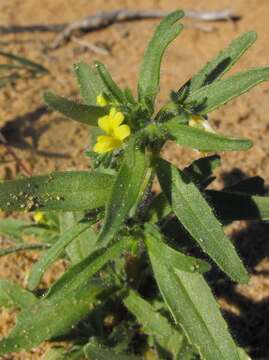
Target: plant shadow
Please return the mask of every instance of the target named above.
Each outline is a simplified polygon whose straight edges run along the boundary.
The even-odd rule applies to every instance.
[[[236,248],[249,272],[253,276],[249,285],[238,285],[232,282],[222,273],[214,267],[207,277],[216,297],[224,299],[228,304],[223,312],[235,339],[237,340],[238,344],[247,350],[252,359],[268,359],[269,357],[269,267],[269,222],[264,221],[254,222],[248,221],[243,228],[241,227],[237,230],[232,231],[231,237],[235,244]],[[246,174],[238,169],[233,169],[230,173],[222,173],[221,177],[225,187],[231,187],[238,182],[247,178]],[[265,194],[268,189],[260,187],[256,189],[256,193]],[[233,306],[239,310],[239,316],[232,310]]]
[[[1,129],[1,132],[7,142],[8,145],[17,149],[30,150],[41,156],[44,156],[56,158],[68,158],[69,156],[65,154],[43,150],[38,150],[38,144],[41,136],[49,129],[50,125],[46,124],[35,127],[35,123],[39,121],[43,115],[47,114],[50,110],[45,106],[40,106],[33,111],[25,113],[24,115],[16,117],[7,122]]]

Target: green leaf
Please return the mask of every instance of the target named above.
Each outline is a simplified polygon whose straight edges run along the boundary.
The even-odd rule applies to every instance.
[[[186,146],[195,149],[202,151],[229,151],[248,150],[252,145],[252,141],[245,139],[227,137],[214,133],[209,132],[196,128],[178,124],[176,120],[172,119],[160,126],[161,129],[165,131],[169,134],[170,138],[180,145]]]
[[[141,359],[137,357],[133,355],[129,355],[122,353],[115,352],[114,350],[104,346],[98,344],[88,343],[84,348],[84,352],[87,359],[94,360],[137,360]]]
[[[15,219],[3,219],[1,220],[0,221],[0,234],[3,235],[7,236],[13,240],[17,242],[21,242],[23,241],[22,237],[22,233],[23,231],[30,223],[26,221]]]
[[[4,87],[5,86],[9,83],[15,81],[21,77],[17,74],[13,74],[13,75],[1,77],[0,80],[0,88]]]
[[[175,359],[182,346],[183,338],[182,333],[175,329],[169,322],[166,317],[157,312],[151,304],[142,298],[139,294],[132,290],[129,290],[127,296],[123,298],[123,303],[131,313],[135,316],[138,321],[143,327],[143,332],[154,337],[159,345],[165,350],[171,353]]]
[[[36,302],[30,307],[28,307],[18,315],[16,325],[8,336],[0,341],[0,355],[15,351],[28,350],[38,345],[42,342],[52,337],[61,335],[65,333],[82,318],[88,314],[92,305],[104,289],[99,286],[94,285],[88,282],[83,286],[79,288],[74,292],[66,294],[66,293],[56,295],[48,299],[40,300]],[[60,313],[62,316],[55,316]]]
[[[200,115],[206,114],[216,109],[249,90],[253,87],[264,81],[269,81],[269,67],[265,67],[263,68],[252,69],[245,71],[241,72],[237,74],[226,79],[217,81],[209,85],[203,87],[196,91],[191,93],[186,99],[184,106],[192,109],[192,112],[202,114]]]
[[[101,269],[108,261],[113,260],[124,250],[130,247],[130,243],[124,239],[107,249],[103,249],[91,255],[83,261],[67,270],[61,278],[52,285],[47,295],[19,314],[16,325],[7,338],[0,340],[0,355],[16,351],[27,350],[37,346],[42,342],[65,333],[81,319],[88,314],[97,298],[105,290],[102,286],[93,283],[89,281],[93,275]],[[63,314],[60,316],[55,316],[55,314]]]
[[[149,253],[154,273],[161,293],[174,319],[183,329],[192,345],[194,345],[199,352],[202,358],[209,360],[239,360],[237,349],[227,329],[227,326],[221,315],[217,304],[208,286],[203,278],[200,274],[181,271],[170,266],[170,264],[165,264],[155,251],[151,246]],[[157,241],[156,247],[159,245]]]
[[[136,145],[136,138],[132,138],[128,143],[123,162],[112,187],[110,196],[107,205],[105,218],[103,226],[97,241],[100,246],[104,246],[113,238],[128,215],[130,211],[140,198],[146,186],[149,177],[148,174],[151,173],[149,155],[143,151],[140,147]]]
[[[17,284],[4,279],[0,279],[0,307],[13,308],[21,308],[23,309],[29,306],[34,304],[37,300],[37,299],[33,294],[22,288],[18,285]]]
[[[98,118],[103,116],[108,113],[108,107],[102,107],[94,105],[87,105],[78,103],[57,95],[51,92],[44,92],[44,100],[47,105],[52,109],[61,113],[65,116],[72,119],[85,124],[92,126],[98,126]]]
[[[179,34],[183,30],[183,25],[176,23],[184,16],[184,12],[180,10],[171,13],[161,21],[156,30],[145,52],[143,62],[140,69],[138,84],[138,92],[140,101],[145,100],[146,104],[149,103],[152,111],[154,107],[155,98],[159,90],[160,74],[160,67],[163,55],[167,47]]]
[[[73,264],[79,263],[81,261],[87,257],[91,254],[96,250],[97,235],[95,231],[91,228],[89,228],[87,232],[83,232],[66,247],[66,252]]]
[[[238,220],[269,220],[269,196],[258,196],[241,193],[226,191],[222,191],[206,190],[206,196],[209,202],[213,207],[217,215],[221,221],[228,222]]]
[[[103,82],[105,90],[105,91],[109,97],[110,96],[120,103],[125,103],[126,101],[125,95],[112,78],[105,65],[100,62],[96,61],[95,64],[97,70],[99,75]]]
[[[47,248],[51,246],[48,244],[44,244],[44,243],[42,244],[20,244],[16,246],[5,248],[0,249],[0,257],[15,253],[23,251],[36,250],[42,250]]]
[[[88,210],[104,206],[108,197],[114,177],[110,175],[96,172],[81,171],[75,172],[70,171],[66,172],[56,172],[49,175],[41,176],[37,176],[16,180],[7,181],[0,184],[0,206],[3,210],[12,211],[22,211],[27,210],[31,211],[39,209],[44,211],[53,210],[73,211]]]
[[[257,37],[256,32],[253,31],[245,33],[236,39],[225,49],[218,54],[214,59],[209,62],[195,75],[189,81],[180,91],[187,87],[187,93],[191,93],[217,80],[233,66],[245,52],[255,41]]]
[[[31,270],[28,280],[28,288],[33,291],[39,284],[43,275],[50,265],[54,263],[59,257],[63,252],[67,245],[68,245],[82,233],[86,231],[91,225],[91,223],[86,223],[82,222],[75,225],[69,229],[65,231],[63,235],[59,237],[58,241],[47,251],[43,254],[39,260],[35,263]]]
[[[69,268],[62,276],[62,277],[53,284],[48,293],[47,298],[52,296],[56,293],[60,294],[66,292],[66,291],[70,292],[74,291],[81,286],[105,265],[108,261],[115,260],[123,251],[127,251],[130,247],[132,242],[129,238],[123,238],[109,248],[105,248],[97,250],[82,261]]]
[[[46,68],[41,65],[26,58],[15,55],[11,53],[3,52],[5,51],[0,51],[0,55],[5,56],[3,57],[8,58],[17,62],[27,68],[28,68],[28,70],[43,74],[49,72]]]
[[[70,349],[66,350],[68,349],[61,347],[55,347],[51,349],[50,349],[44,354],[44,358],[41,359],[44,360],[83,360],[85,359],[83,350],[82,346],[75,346]]]
[[[55,348],[48,349],[44,355],[43,360],[64,360],[64,358],[65,348],[59,347]]]
[[[84,62],[80,62],[74,65],[74,71],[77,78],[78,83],[80,87],[80,92],[86,104],[91,105],[96,105],[97,96],[101,94],[104,90],[104,86],[101,80],[95,67],[89,65]]]
[[[162,188],[173,210],[181,223],[202,248],[217,264],[221,269],[235,281],[246,283],[249,278],[248,274],[228,237],[224,233],[221,225],[215,217],[212,210],[200,192],[191,180],[181,171],[164,160],[158,160],[157,167],[158,178]]]
[[[222,318],[216,302],[208,286],[203,278],[200,274],[181,271],[168,262],[163,258],[159,256],[159,250],[160,240],[150,233],[146,233],[146,243],[154,273],[161,293],[165,301],[177,324],[181,325],[189,340],[197,349],[203,358],[210,360],[221,359],[230,360],[234,359],[238,360],[238,356],[235,345],[227,330],[227,326]]]
[[[176,250],[164,243],[162,236],[156,227],[149,224],[145,224],[146,235],[148,238],[147,243],[149,248],[154,247],[158,239],[158,247],[154,248],[155,253],[158,257],[162,258],[165,263],[169,264],[173,267],[186,272],[197,272],[201,273],[208,272],[212,267],[205,261],[196,258],[191,256],[187,256],[177,250]],[[154,237],[154,241],[150,240]]]

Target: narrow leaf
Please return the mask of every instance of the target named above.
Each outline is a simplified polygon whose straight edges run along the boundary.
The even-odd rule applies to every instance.
[[[37,301],[37,299],[33,294],[22,288],[18,285],[17,284],[4,279],[0,279],[0,307],[13,308],[19,308],[23,309],[33,304]]]
[[[181,271],[173,268],[169,264],[165,264],[152,249],[149,251],[152,267],[161,293],[176,323],[181,325],[191,344],[195,346],[201,357],[207,360],[239,360],[239,356],[235,345],[227,329],[227,326],[221,315],[217,304],[208,286],[203,278],[200,274]]]
[[[99,75],[103,82],[105,88],[105,92],[106,92],[113,98],[120,103],[124,103],[125,101],[125,96],[121,89],[118,86],[114,81],[111,76],[104,64],[101,63],[97,61],[96,60],[95,65]]]
[[[21,244],[14,246],[0,249],[0,257],[15,253],[23,251],[36,250],[42,250],[47,248],[51,246],[48,244],[44,244],[44,243],[42,244]]]
[[[18,315],[16,325],[7,338],[2,339],[0,342],[0,355],[1,355],[16,351],[27,350],[37,346],[42,342],[52,337],[62,335],[66,332],[90,311],[92,305],[103,290],[100,286],[93,285],[89,282],[75,291],[77,292],[68,293],[68,297],[66,294],[59,295],[49,299],[40,300],[36,302],[30,307],[28,307]],[[57,314],[62,314],[61,316],[57,316]]]
[[[210,84],[218,79],[226,73],[239,59],[245,52],[255,41],[257,37],[256,33],[253,31],[245,33],[233,41],[231,43],[228,47],[219,53],[214,59],[209,62],[195,75],[191,79],[183,88],[187,88],[188,93],[192,93],[202,87]]]
[[[145,230],[148,237],[148,247],[151,249],[153,246],[156,256],[162,258],[165,263],[169,264],[173,267],[182,271],[189,272],[197,272],[201,273],[208,272],[212,267],[205,261],[196,258],[191,256],[187,256],[177,250],[176,250],[164,243],[162,236],[158,230],[158,228],[149,224],[145,224]],[[158,247],[154,247],[157,241],[158,241]],[[154,237],[154,241],[150,240]]]
[[[44,92],[44,100],[47,105],[52,109],[61,113],[67,117],[82,123],[92,126],[97,126],[98,118],[103,116],[108,113],[108,107],[103,107],[92,105],[87,105],[78,103],[57,95],[51,92]]]
[[[264,81],[269,81],[269,67],[265,67],[263,68],[252,69],[245,71],[241,72],[237,74],[226,79],[217,81],[209,85],[205,86],[200,89],[196,91],[191,93],[187,98],[185,104],[186,107],[191,107],[193,112],[201,114],[201,115],[206,114],[216,109],[249,90],[253,87]]]
[[[184,12],[180,10],[173,12],[163,19],[157,28],[145,52],[142,64],[140,70],[138,84],[138,91],[140,102],[144,99],[146,103],[150,102],[151,108],[153,109],[155,98],[159,90],[160,72],[160,68],[161,62],[164,52],[168,46],[179,34],[183,30],[183,25],[176,23],[184,16]]]
[[[91,228],[89,228],[87,232],[83,232],[66,247],[66,252],[72,262],[72,264],[74,264],[78,263],[87,257],[91,254],[96,250],[97,235],[95,231]]]
[[[181,145],[202,151],[230,151],[247,150],[252,147],[252,143],[250,140],[237,138],[227,137],[214,133],[209,132],[185,125],[181,125],[177,123],[177,121],[172,119],[159,127],[167,132],[172,140]]]
[[[88,314],[97,298],[104,290],[102,286],[89,281],[93,275],[101,269],[108,261],[113,260],[125,249],[130,248],[130,242],[123,241],[119,241],[110,248],[101,250],[91,255],[83,261],[67,270],[63,276],[53,284],[47,295],[19,314],[16,325],[8,336],[0,341],[0,355],[12,352],[30,349],[37,346],[42,342],[65,333],[81,319]],[[62,314],[62,316],[55,316],[55,314]]]
[[[32,61],[26,58],[10,53],[2,51],[0,51],[0,55],[15,61],[32,71],[38,72],[41,73],[48,73],[48,70],[44,67],[38,63]]]
[[[70,171],[68,172],[56,172],[49,175],[41,176],[37,176],[16,180],[7,181],[0,184],[0,206],[3,210],[12,211],[22,211],[26,210],[31,211],[39,209],[44,211],[53,210],[73,211],[88,210],[104,206],[110,191],[114,178],[113,176],[96,172],[81,171],[75,172]]]
[[[143,327],[143,331],[148,335],[154,336],[158,344],[164,349],[172,354],[175,359],[180,350],[183,340],[183,335],[176,329],[170,324],[166,317],[157,312],[151,304],[142,298],[139,294],[132,290],[129,290],[128,294],[123,300],[124,304],[131,313],[135,316],[138,321]]]
[[[133,355],[129,355],[122,353],[115,352],[114,350],[104,346],[91,343],[88,343],[84,348],[84,352],[87,359],[93,360],[137,360],[141,359],[137,357]]]
[[[113,184],[107,206],[104,223],[98,239],[99,245],[104,246],[113,238],[125,220],[132,208],[137,202],[146,185],[148,177],[146,174],[150,172],[149,163],[149,155],[144,153],[142,149],[135,145],[136,138],[132,138],[129,142],[125,153],[125,157],[117,176]]]
[[[114,245],[108,248],[104,248],[97,250],[91,254],[85,259],[79,263],[69,268],[62,276],[62,277],[53,284],[48,293],[46,298],[52,297],[56,293],[60,295],[62,293],[75,291],[79,287],[83,285],[97,272],[104,266],[107,262],[115,260],[122,252],[129,250],[131,242],[128,238],[124,238],[115,243]]]
[[[3,235],[7,236],[13,240],[17,242],[21,242],[23,241],[22,237],[22,233],[25,228],[25,227],[29,226],[30,223],[26,221],[15,219],[3,219],[1,220],[0,221],[0,234]]]
[[[77,78],[78,83],[80,87],[80,92],[86,104],[91,105],[96,105],[96,100],[98,95],[99,95],[103,92],[104,88],[103,84],[99,76],[95,67],[87,64],[84,62],[80,62],[74,65],[74,71]]]
[[[248,274],[228,237],[226,237],[220,224],[214,215],[212,210],[198,189],[185,174],[175,167],[163,160],[159,160],[157,166],[158,179],[165,194],[173,210],[181,223],[202,248],[217,264],[221,269],[235,281],[246,283],[249,278]]]
[[[79,236],[80,234],[84,232],[90,227],[91,223],[83,223],[83,222],[75,225],[66,231],[50,249],[44,253],[41,257],[34,265],[31,270],[28,280],[28,288],[33,291],[39,284],[41,280],[42,276],[52,263],[53,263],[57,260],[64,250],[66,246]]]

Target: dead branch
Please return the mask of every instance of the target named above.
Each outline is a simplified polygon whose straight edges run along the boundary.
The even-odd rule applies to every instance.
[[[99,12],[94,15],[88,16],[80,20],[67,24],[51,24],[45,25],[41,24],[22,26],[0,26],[0,34],[22,33],[27,32],[60,32],[52,44],[52,48],[55,49],[61,46],[66,41],[70,40],[73,33],[77,31],[88,32],[101,29],[118,22],[122,22],[136,20],[160,18],[165,16],[170,12],[159,10],[138,10],[121,9],[107,12]],[[225,9],[218,11],[193,11],[185,10],[185,16],[187,17],[204,21],[219,21],[238,20],[240,17],[236,15],[229,9]]]
[[[108,55],[109,53],[110,52],[106,49],[102,47],[96,45],[92,43],[84,41],[76,37],[72,36],[71,40],[81,46],[95,53],[103,55]]]

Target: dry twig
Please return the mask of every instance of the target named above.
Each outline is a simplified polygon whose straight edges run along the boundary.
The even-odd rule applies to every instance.
[[[161,18],[167,15],[170,12],[159,10],[138,10],[121,9],[107,12],[99,12],[94,15],[88,16],[80,20],[67,24],[53,24],[45,25],[41,24],[22,26],[0,26],[0,34],[20,33],[27,32],[60,32],[52,44],[52,48],[55,49],[61,46],[66,41],[70,40],[73,33],[77,31],[88,32],[100,29],[108,26],[117,22],[121,22],[128,21],[146,19]],[[185,10],[185,16],[187,17],[204,21],[220,21],[237,20],[240,18],[228,9],[217,11],[193,11]]]
[[[102,47],[96,45],[92,43],[81,40],[78,38],[73,36],[71,39],[72,39],[72,41],[85,48],[88,49],[93,52],[99,54],[104,55],[108,55],[109,53],[110,52],[106,49]]]

